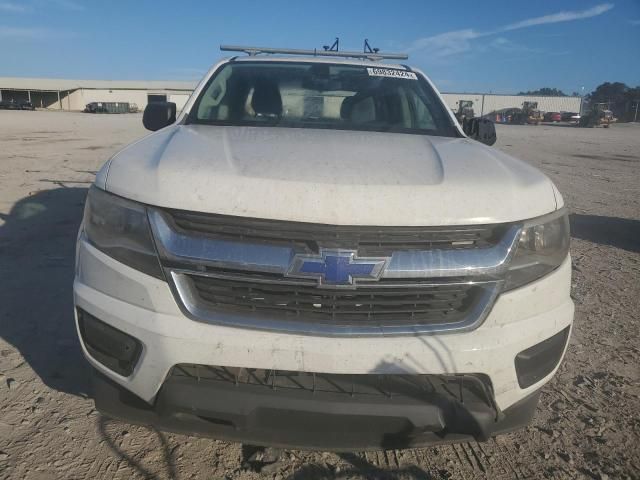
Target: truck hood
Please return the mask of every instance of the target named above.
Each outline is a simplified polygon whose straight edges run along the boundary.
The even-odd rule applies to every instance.
[[[178,209],[251,217],[346,225],[431,225],[480,224],[516,221],[549,213],[557,208],[553,185],[547,177],[534,168],[501,152],[466,138],[450,138],[408,134],[266,127],[236,127],[197,125],[176,125],[156,132],[127,147],[111,159],[96,178],[97,185],[113,193],[147,204]]]

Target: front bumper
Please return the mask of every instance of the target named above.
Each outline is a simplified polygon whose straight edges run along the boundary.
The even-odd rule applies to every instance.
[[[488,439],[492,436],[519,428],[530,422],[538,403],[539,391],[531,394],[502,412],[498,412],[487,404],[476,382],[467,377],[461,386],[454,380],[449,386],[455,393],[441,389],[433,377],[434,390],[425,388],[417,395],[412,395],[412,389],[393,395],[327,391],[281,387],[273,388],[269,385],[249,385],[172,374],[164,383],[153,406],[148,404],[94,369],[93,382],[96,408],[105,415],[137,424],[152,425],[161,430],[204,436],[259,445],[339,451],[409,448],[436,444]],[[449,398],[462,394],[463,402]]]
[[[497,408],[505,414],[523,402],[530,406],[540,387],[550,379],[556,369],[525,388],[519,385],[514,362],[519,353],[571,326],[574,307],[569,295],[571,266],[569,258],[553,273],[529,285],[501,295],[483,324],[472,332],[434,335],[363,337],[323,337],[261,331],[195,322],[186,317],[177,306],[168,284],[130,268],[105,255],[81,240],[78,247],[77,275],[73,286],[76,306],[117,329],[139,340],[143,347],[132,375],[124,377],[106,368],[92,357],[83,343],[84,352],[92,366],[112,382],[137,396],[149,405],[157,405],[170,372],[176,364],[193,364],[339,374],[478,374],[489,378]],[[110,413],[104,397],[95,399],[105,412]],[[164,420],[153,420],[162,427]],[[191,424],[186,430],[198,431]]]

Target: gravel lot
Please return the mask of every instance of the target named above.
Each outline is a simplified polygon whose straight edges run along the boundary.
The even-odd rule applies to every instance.
[[[292,451],[261,451],[251,447],[158,432],[148,428],[130,426],[100,416],[93,409],[88,380],[88,370],[76,338],[71,314],[74,243],[86,191],[100,165],[115,151],[144,134],[140,115],[105,116],[69,113],[0,111],[0,392],[0,478],[28,479],[91,478],[331,479],[564,478],[640,478],[640,137],[640,125],[616,125],[609,129],[579,129],[560,126],[498,126],[498,147],[542,169],[556,183],[572,213],[573,295],[577,307],[575,329],[565,362],[544,392],[534,423],[527,429],[480,444],[474,443],[412,450],[345,454]]]

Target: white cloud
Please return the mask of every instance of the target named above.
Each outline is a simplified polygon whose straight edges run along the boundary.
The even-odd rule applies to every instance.
[[[17,14],[20,13],[30,13],[36,10],[40,10],[49,6],[63,10],[74,11],[85,11],[85,5],[81,2],[74,0],[32,0],[34,4],[30,5],[9,1],[0,1],[0,12]]]
[[[547,24],[580,20],[600,15],[614,8],[613,3],[603,3],[583,11],[568,11],[527,19],[503,26],[491,31],[479,32],[474,29],[464,29],[447,32],[428,37],[424,37],[416,40],[406,49],[410,52],[427,51],[431,57],[441,58],[463,53],[472,49],[474,43],[472,40],[515,30]],[[483,48],[492,48],[505,51],[527,50],[532,52],[536,50],[510,42],[507,38],[499,37]]]
[[[471,48],[471,40],[478,38],[480,34],[471,29],[461,30],[448,32],[441,34],[416,40],[408,49],[409,52],[424,50],[429,50],[430,54],[436,57],[444,57],[465,52]]]
[[[86,6],[83,0],[78,1],[74,0],[31,0],[35,9],[40,10],[53,8],[56,9],[69,11],[73,12],[77,12],[86,10]]]
[[[81,3],[77,2],[73,0],[50,0],[53,4],[63,9],[73,11],[85,11],[85,5]]]
[[[17,27],[4,25],[0,25],[0,39],[27,40],[40,40],[49,39],[72,38],[76,36],[74,32],[34,27]]]
[[[497,37],[491,41],[488,45],[492,49],[507,53],[516,53],[521,52],[538,53],[541,51],[538,49],[532,48],[512,41],[504,37]]]
[[[27,13],[31,11],[31,8],[28,6],[18,4],[10,2],[0,2],[0,11],[7,13]]]
[[[4,26],[0,25],[0,38],[28,39],[39,39],[47,37],[48,31],[40,28],[28,28],[18,27]]]
[[[508,31],[540,25],[580,20],[598,16],[614,8],[614,4],[610,3],[604,3],[582,11],[568,11],[527,19],[504,26],[498,31]]]
[[[640,26],[640,19],[636,19],[638,20],[630,20],[629,23],[634,26]]]

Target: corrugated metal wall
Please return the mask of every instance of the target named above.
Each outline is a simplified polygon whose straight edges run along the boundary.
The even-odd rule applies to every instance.
[[[442,95],[447,105],[456,112],[459,100],[470,100],[474,102],[473,108],[476,115],[486,114],[493,111],[508,108],[521,108],[524,101],[529,101],[538,102],[538,108],[545,112],[580,112],[581,104],[581,97],[558,97],[515,95],[483,94],[471,94],[443,93]]]

